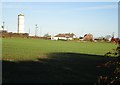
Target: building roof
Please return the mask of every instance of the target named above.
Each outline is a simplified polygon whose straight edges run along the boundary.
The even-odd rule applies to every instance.
[[[18,16],[25,16],[23,14],[19,14]]]
[[[91,34],[85,34],[83,40],[93,40],[93,35]]]
[[[70,33],[72,34],[68,33],[64,33],[66,34],[59,34],[54,37],[72,37],[76,34]]]

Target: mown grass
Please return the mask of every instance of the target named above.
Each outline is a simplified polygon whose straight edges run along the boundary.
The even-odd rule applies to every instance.
[[[93,85],[96,81],[99,75],[107,75],[111,76],[112,72],[113,72],[114,68],[110,69],[101,67],[102,68],[97,68],[97,67],[110,60],[114,60],[114,58],[108,58],[101,55],[103,55],[107,52],[113,50],[111,49],[115,49],[117,45],[116,45],[112,43],[103,43],[87,42],[57,41],[46,40],[34,39],[12,38],[4,38],[2,41],[2,54],[3,58],[2,65],[3,65],[2,70],[3,73],[2,78],[3,84],[10,84],[14,83],[19,84],[36,84],[43,85],[41,84],[63,85],[67,83],[68,84],[74,84],[79,83],[79,85]]]
[[[2,55],[3,60],[11,59],[16,60],[34,60],[38,58],[42,58],[47,57],[50,53],[61,52],[66,52],[79,53],[90,54],[99,55],[103,55],[107,52],[113,50],[111,49],[115,49],[117,45],[116,45],[112,43],[102,43],[96,42],[98,43],[92,42],[78,42],[62,41],[54,41],[48,40],[32,39],[15,38],[7,38],[5,39],[6,38],[2,39]]]

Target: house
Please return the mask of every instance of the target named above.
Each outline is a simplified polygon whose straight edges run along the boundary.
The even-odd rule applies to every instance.
[[[117,44],[119,40],[119,38],[116,38],[112,37],[111,39],[111,43],[112,42]]]
[[[71,33],[68,33],[62,34],[61,33],[53,37],[51,37],[51,40],[73,40],[73,38],[76,38],[75,34]]]
[[[91,34],[85,34],[83,40],[86,41],[93,41],[93,35]]]

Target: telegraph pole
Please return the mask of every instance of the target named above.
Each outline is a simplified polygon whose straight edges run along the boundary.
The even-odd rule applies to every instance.
[[[36,23],[35,28],[35,38],[37,35],[37,29],[38,27]]]
[[[29,29],[29,36],[30,34],[30,27]]]
[[[113,31],[112,37],[114,38],[114,33]]]
[[[5,22],[3,20],[3,32],[4,30],[4,24]]]
[[[41,34],[41,32],[40,34],[41,25],[39,28],[39,38]]]

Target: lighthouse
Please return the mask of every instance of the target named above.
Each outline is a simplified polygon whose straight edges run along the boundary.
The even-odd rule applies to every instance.
[[[23,14],[19,14],[18,17],[18,33],[25,33],[24,28],[25,27],[24,20],[24,15]]]

